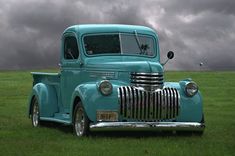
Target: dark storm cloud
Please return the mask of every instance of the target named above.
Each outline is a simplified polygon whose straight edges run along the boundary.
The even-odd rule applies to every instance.
[[[162,1],[161,5],[166,8],[167,8],[174,13],[177,13],[182,12],[196,14],[201,12],[208,11],[217,12],[227,14],[235,14],[235,9],[234,11],[235,3],[233,0],[179,0],[172,0],[168,2],[167,3],[163,1]]]
[[[38,1],[28,0],[20,0],[22,1],[12,0],[6,1],[0,0],[0,69],[44,68],[49,67],[56,67],[59,62],[60,40],[60,36],[64,29],[69,26],[74,24],[95,23],[109,23],[132,24],[138,24],[152,27],[159,33],[162,60],[165,59],[167,51],[171,50],[175,51],[175,59],[169,62],[166,66],[167,69],[198,70],[200,61],[204,63],[203,69],[211,70],[235,70],[235,3],[230,0],[173,0],[169,1],[161,0],[149,0],[145,1],[135,0],[128,1],[120,0],[116,1],[102,0],[88,0],[84,1],[74,0],[70,1],[54,0],[42,0]]]

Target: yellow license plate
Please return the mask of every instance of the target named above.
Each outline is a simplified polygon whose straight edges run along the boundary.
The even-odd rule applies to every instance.
[[[97,121],[118,121],[118,113],[117,112],[109,111],[97,111]]]

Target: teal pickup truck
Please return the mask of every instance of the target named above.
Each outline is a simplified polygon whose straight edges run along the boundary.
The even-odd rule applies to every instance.
[[[131,25],[93,24],[89,25],[75,25],[68,28],[62,34],[61,42],[60,73],[50,73],[32,72],[33,80],[33,85],[29,103],[28,114],[32,121],[33,127],[38,127],[42,121],[50,121],[73,125],[74,133],[78,136],[85,136],[89,134],[90,130],[102,128],[146,128],[160,130],[180,131],[183,130],[202,133],[205,127],[204,120],[202,100],[197,84],[189,78],[178,82],[166,82],[164,78],[164,66],[168,60],[174,58],[174,53],[170,51],[167,55],[168,59],[164,63],[160,63],[159,41],[156,32],[148,27]]]

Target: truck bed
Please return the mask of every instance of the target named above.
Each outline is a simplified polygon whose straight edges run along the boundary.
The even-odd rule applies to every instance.
[[[34,85],[41,82],[42,83],[46,84],[51,85],[59,86],[60,82],[60,73],[52,73],[36,72],[31,72],[32,75],[34,80],[33,81],[33,85]]]

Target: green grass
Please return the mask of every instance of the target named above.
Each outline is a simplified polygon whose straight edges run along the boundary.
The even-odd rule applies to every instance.
[[[93,133],[89,138],[76,138],[72,133],[70,127],[65,127],[61,125],[49,125],[38,128],[33,128],[30,121],[27,117],[27,101],[32,86],[32,79],[29,71],[5,71],[0,73],[0,154],[4,156],[7,155],[17,155],[21,156],[26,155],[99,155],[135,155],[133,156],[142,155],[204,155],[206,156],[211,155],[215,156],[228,155],[235,155],[235,72],[167,72],[165,76],[169,81],[177,81],[185,78],[190,77],[198,83],[204,98],[204,108],[206,120],[206,130],[202,137],[194,135],[174,135],[165,133],[153,132],[113,132],[115,133],[101,132]]]

